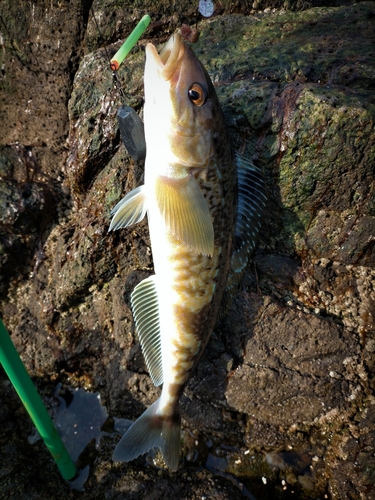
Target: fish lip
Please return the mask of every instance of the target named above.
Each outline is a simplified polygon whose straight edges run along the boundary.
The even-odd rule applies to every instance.
[[[161,77],[166,81],[171,80],[171,79],[175,72],[183,53],[184,44],[179,33],[174,33],[171,37],[161,51],[159,55],[154,45],[150,43],[146,45],[146,56],[148,60],[152,60],[156,66]]]

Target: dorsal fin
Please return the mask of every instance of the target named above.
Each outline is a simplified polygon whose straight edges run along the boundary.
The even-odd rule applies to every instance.
[[[162,354],[160,332],[159,303],[156,275],[152,275],[139,283],[135,288],[131,295],[131,303],[138,335],[145,361],[150,375],[155,386],[161,385],[163,381]]]
[[[223,317],[228,308],[229,308],[238,284],[241,279],[250,256],[254,249],[261,224],[266,204],[266,186],[263,175],[259,169],[248,160],[238,155],[236,156],[238,173],[238,204],[234,244],[231,260],[226,289],[224,293],[218,321]]]

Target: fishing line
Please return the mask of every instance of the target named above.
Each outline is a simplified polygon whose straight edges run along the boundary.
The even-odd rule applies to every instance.
[[[126,100],[125,95],[117,75],[118,68],[134,46],[140,37],[146,30],[151,20],[150,15],[144,15],[111,60],[105,45],[104,46],[105,52],[112,74],[114,88],[118,91],[124,103],[118,110],[117,114],[117,118],[121,139],[129,154],[135,161],[144,160],[146,155],[146,147],[144,129],[144,125],[142,120],[133,108],[125,104]],[[101,40],[105,43],[101,33],[92,6],[91,11]]]
[[[144,160],[146,155],[146,147],[144,129],[144,124],[135,110],[126,104],[125,94],[117,75],[118,68],[134,46],[140,37],[146,30],[151,20],[150,16],[146,14],[142,18],[113,57],[111,60],[110,58],[94,12],[93,7],[90,9],[101,40],[104,45],[105,54],[112,72],[113,86],[119,93],[124,103],[119,109],[117,113],[117,117],[120,134],[123,143],[131,157],[136,161]],[[214,13],[214,5],[212,0],[199,0],[198,9],[202,16],[209,17]],[[174,0],[173,7],[174,11],[176,7],[176,0]],[[172,30],[173,32],[174,19],[172,15]]]
[[[124,101],[125,101],[125,95],[121,86],[121,84],[117,76],[117,72],[111,66],[111,60],[108,52],[106,47],[104,38],[101,33],[93,8],[91,7],[90,11],[91,10],[94,21],[102,43],[103,43],[104,49],[109,66],[112,71],[113,84],[116,89],[120,94]]]

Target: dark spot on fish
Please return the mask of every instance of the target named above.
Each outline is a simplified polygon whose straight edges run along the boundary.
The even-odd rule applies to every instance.
[[[179,399],[181,396],[183,392],[185,384],[186,383],[182,384],[173,383],[168,386],[168,393],[171,398]]]
[[[156,428],[163,428],[164,425],[175,426],[176,424],[180,424],[181,419],[179,411],[177,409],[177,404],[172,404],[165,413],[169,415],[166,418],[163,414],[163,417],[155,416],[152,418],[151,425]],[[179,398],[181,394],[177,397]]]
[[[190,311],[184,307],[178,305],[174,307],[175,312],[176,316],[179,320],[181,326],[181,330],[193,336],[199,342],[203,341],[208,334],[206,330],[207,321],[210,313],[211,303],[209,303],[204,306],[196,313]],[[179,344],[177,347],[183,349],[183,346]]]

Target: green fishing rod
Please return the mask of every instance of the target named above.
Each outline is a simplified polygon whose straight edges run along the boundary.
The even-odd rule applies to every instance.
[[[118,109],[117,117],[121,138],[123,143],[131,157],[136,161],[144,160],[146,155],[146,146],[144,132],[144,125],[141,119],[134,109],[125,104]],[[110,61],[110,68],[112,71],[115,84],[119,89],[122,96],[125,97],[117,79],[116,73],[119,67],[141,36],[145,32],[151,21],[151,17],[146,13],[141,19],[122,45]]]
[[[110,67],[112,71],[117,71],[119,67],[136,43],[141,36],[146,30],[151,21],[150,15],[146,14],[141,19],[120,48],[113,57],[110,62]]]
[[[5,371],[44,442],[52,455],[62,475],[65,480],[71,480],[76,474],[76,468],[67,451],[30,377],[27,372],[25,367],[17,352],[7,331],[1,319],[0,320],[0,362],[3,366]]]
[[[144,132],[144,125],[141,119],[134,109],[124,103],[119,109],[117,115],[117,119],[121,138],[124,145],[130,155],[135,161],[144,160],[146,155],[146,146]],[[111,60],[106,49],[105,49],[112,75],[115,88],[118,90],[125,102],[125,96],[120,83],[117,77],[117,71],[124,60],[144,32],[145,32],[151,21],[151,17],[147,13],[141,19]],[[91,8],[93,18],[100,36],[103,40],[93,9]]]

